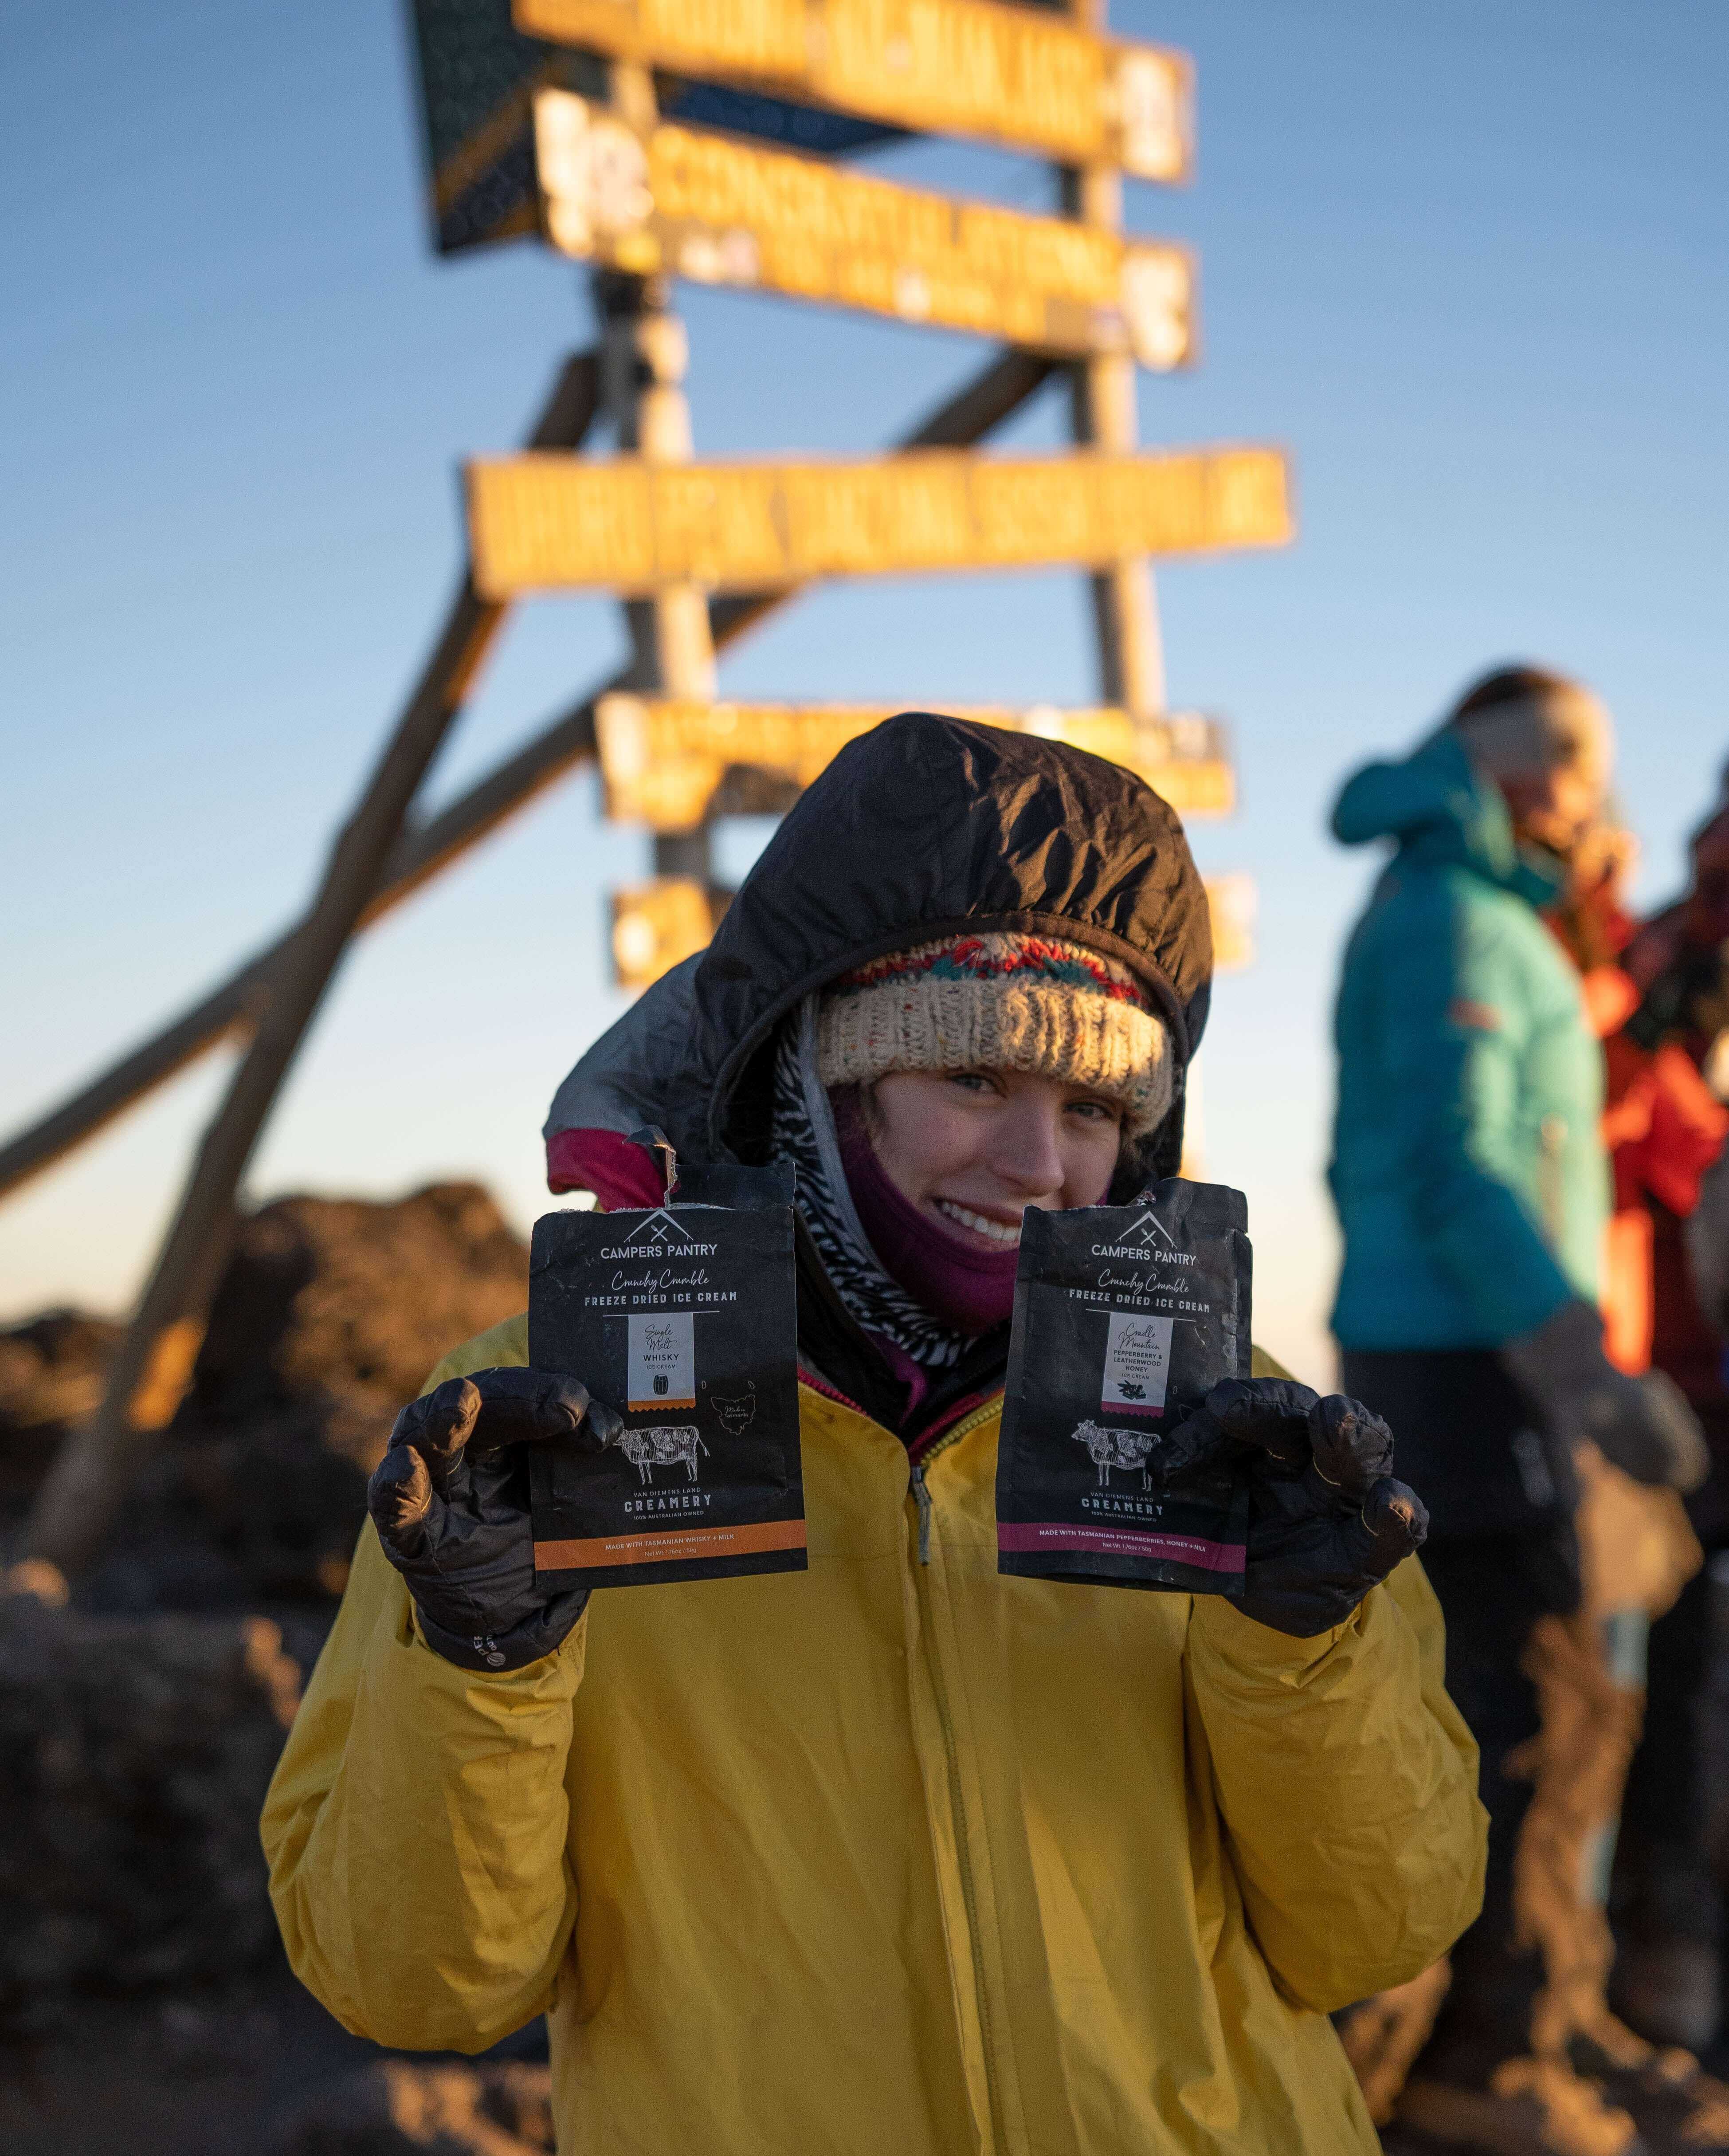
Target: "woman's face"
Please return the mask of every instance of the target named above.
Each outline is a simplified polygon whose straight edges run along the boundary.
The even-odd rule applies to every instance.
[[[1567,859],[1588,828],[1600,816],[1605,789],[1604,777],[1591,768],[1567,764],[1537,775],[1503,778],[1497,782],[1507,801],[1517,833]]]
[[[1002,1070],[958,1073],[898,1072],[879,1080],[865,1100],[868,1124],[875,1150],[885,1173],[902,1195],[961,1240],[980,1248],[1003,1249],[1018,1241],[1022,1213],[1029,1205],[1056,1209],[1101,1204],[1115,1173],[1121,1139],[1121,1104],[1095,1091],[1044,1076]]]

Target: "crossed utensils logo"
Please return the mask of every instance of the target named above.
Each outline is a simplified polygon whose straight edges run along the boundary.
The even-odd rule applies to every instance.
[[[1137,1242],[1150,1248],[1157,1242],[1163,1244],[1167,1248],[1175,1249],[1174,1241],[1169,1233],[1150,1211],[1147,1211],[1123,1234],[1122,1242]]]
[[[664,1211],[658,1209],[645,1218],[624,1238],[624,1247],[644,1252],[680,1248],[698,1240],[693,1234]]]

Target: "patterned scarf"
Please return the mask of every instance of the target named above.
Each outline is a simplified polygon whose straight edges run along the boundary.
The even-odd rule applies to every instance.
[[[953,1366],[970,1343],[967,1337],[945,1326],[883,1269],[863,1231],[844,1173],[830,1101],[818,1075],[817,997],[812,994],[781,1031],[772,1078],[772,1150],[775,1158],[793,1163],[797,1173],[797,1204],[829,1279],[849,1311],[867,1332],[885,1337],[925,1367],[940,1368]]]

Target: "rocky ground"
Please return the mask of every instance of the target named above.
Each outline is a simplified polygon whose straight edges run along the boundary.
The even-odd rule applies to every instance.
[[[80,1999],[76,2014],[51,2030],[13,2034],[0,2046],[0,2145],[9,2156],[521,2156],[552,2149],[542,2025],[481,2061],[392,2055],[341,2030],[274,1956],[220,1983]]]
[[[526,1306],[527,1254],[481,1188],[451,1184],[392,1205],[290,1198],[250,1219],[224,1278],[187,1401],[129,1502],[105,1557],[72,1595],[49,1570],[23,1567],[0,1604],[0,2144],[11,2156],[379,2156],[408,2148],[497,2156],[548,2146],[541,2030],[523,2032],[505,2061],[401,2061],[345,2033],[292,1980],[274,1934],[255,1825],[264,1786],[343,1585],[370,1473],[399,1406],[446,1348]],[[59,1445],[95,1404],[114,1327],[61,1312],[0,1333],[0,1554],[12,1543]]]

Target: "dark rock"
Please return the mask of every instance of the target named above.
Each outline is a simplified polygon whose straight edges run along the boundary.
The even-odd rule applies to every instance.
[[[261,1618],[101,1620],[61,1608],[20,1569],[0,1599],[0,2022],[16,2028],[51,2024],[80,1984],[123,1988],[204,1980],[248,1966],[275,1937],[256,1827],[263,1797],[299,1695],[299,1670],[281,1651],[279,1629]]]
[[[168,1461],[188,1506],[263,1590],[339,1593],[363,1512],[365,1481],[382,1451],[394,1415],[449,1348],[526,1306],[527,1250],[478,1184],[434,1185],[394,1204],[294,1197],[268,1204],[244,1223],[215,1301],[191,1389],[172,1430]]]
[[[33,1496],[67,1429],[89,1414],[100,1401],[105,1360],[122,1329],[120,1325],[66,1309],[47,1312],[18,1326],[0,1331],[0,1518],[22,1512]]]
[[[434,1185],[395,1204],[295,1196],[271,1203],[244,1221],[220,1284],[190,1389],[160,1457],[144,1476],[89,1599],[109,1611],[230,1608],[264,1597],[326,1597],[340,1593],[364,1512],[364,1483],[382,1452],[395,1414],[449,1348],[526,1306],[527,1251],[480,1185]],[[62,1438],[99,1404],[106,1360],[121,1327],[63,1310],[0,1332],[0,1533],[20,1522]]]
[[[217,2072],[239,2039],[213,1999],[280,1962],[256,1820],[299,1686],[329,1625],[363,1511],[365,1483],[398,1410],[448,1348],[526,1306],[527,1254],[481,1188],[463,1183],[427,1188],[396,1204],[292,1197],[264,1208],[243,1224],[220,1287],[188,1399],[127,1502],[100,1566],[69,1590],[52,1566],[5,1563],[8,1546],[59,1441],[96,1406],[118,1325],[59,1311],[0,1333],[0,2038],[48,2045],[103,1999],[154,1992],[151,2053],[177,2072]],[[500,2082],[485,2084],[478,2119],[513,2150]]]
[[[459,2064],[419,2065],[390,2059],[369,2066],[301,2100],[280,2115],[264,2141],[265,2156],[536,2156],[555,2148],[550,2112],[550,2076],[546,2068],[521,2065],[485,2066],[478,2069]]]
[[[212,1307],[210,1323],[177,1426],[184,1430],[251,1423],[298,1407],[315,1410],[322,1420],[326,1443],[371,1471],[398,1408],[418,1391],[429,1368],[453,1345],[526,1306],[527,1251],[480,1185],[434,1185],[393,1204],[295,1196],[266,1205],[245,1222]]]
[[[115,1323],[68,1309],[52,1311],[0,1333],[0,1428],[12,1433],[34,1428],[62,1426],[90,1413],[100,1394],[101,1364],[122,1329]]]

